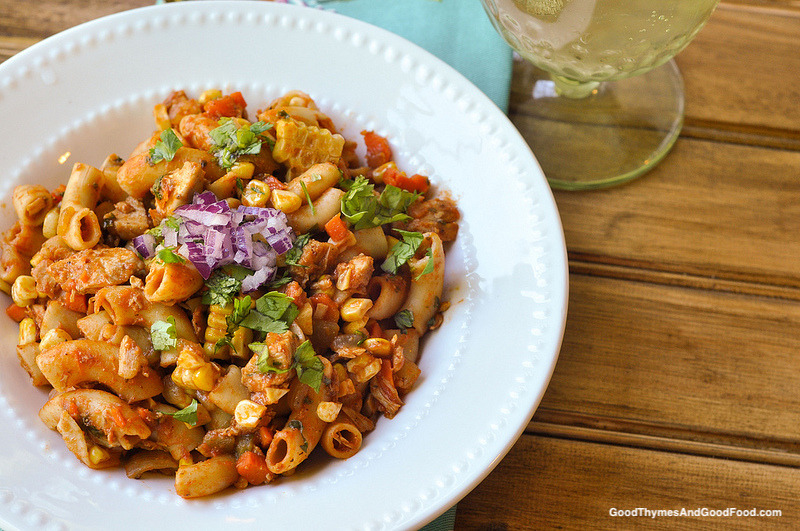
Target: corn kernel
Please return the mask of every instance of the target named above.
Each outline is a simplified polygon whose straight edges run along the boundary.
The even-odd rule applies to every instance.
[[[218,89],[209,89],[202,92],[199,97],[198,102],[202,105],[204,105],[210,101],[222,97],[222,92]]]
[[[271,195],[271,190],[267,184],[259,180],[251,180],[245,187],[242,196],[242,202],[245,206],[264,207],[267,205]]]
[[[185,389],[186,385],[184,384],[183,373],[187,371],[179,367],[176,367],[170,375],[173,382],[180,387]]]
[[[28,317],[23,319],[19,324],[19,330],[18,345],[25,345],[36,342],[37,334],[37,330],[35,322],[33,319]]]
[[[192,465],[194,463],[192,458],[191,455],[186,455],[188,456],[182,457],[179,461],[179,467],[183,467]]]
[[[192,370],[198,369],[205,364],[205,360],[194,351],[187,349],[182,349],[177,360],[177,365],[182,368]]]
[[[47,331],[41,339],[40,344],[40,351],[46,350],[60,343],[72,340],[72,338],[68,332],[60,328],[55,328]]]
[[[53,208],[45,215],[42,227],[43,235],[46,238],[50,238],[56,236],[57,232],[58,218],[59,218],[60,210],[58,207]]]
[[[302,199],[296,194],[287,190],[274,189],[271,194],[271,200],[273,207],[285,213],[292,213],[298,210],[302,204]]]
[[[209,392],[214,389],[218,375],[218,371],[215,365],[210,363],[206,363],[192,374],[192,387],[197,390]]]
[[[162,103],[154,105],[153,114],[155,122],[159,130],[165,130],[171,128],[171,123],[168,111],[166,107],[167,106]]]
[[[333,134],[326,129],[308,125],[292,120],[286,120],[280,119],[275,124],[276,141],[272,151],[273,159],[280,163],[284,163],[289,169],[289,176],[298,175],[314,164],[324,162],[336,162],[341,157],[345,142],[344,138],[338,134]]]
[[[288,393],[288,389],[285,389],[268,387],[264,389],[264,391],[260,393],[260,400],[269,405],[275,404],[284,396]]]
[[[221,312],[210,312],[207,321],[208,326],[220,330],[225,331],[227,328],[227,315]]]
[[[241,401],[235,406],[234,417],[237,424],[245,428],[255,428],[266,411],[266,407],[246,399]]]
[[[381,361],[368,353],[364,353],[347,362],[347,368],[350,373],[354,375],[358,383],[364,383],[368,381],[373,377],[378,374],[381,368]]]
[[[361,345],[374,355],[381,357],[389,356],[392,352],[392,346],[390,342],[383,338],[374,338],[367,338]]]
[[[295,321],[306,336],[312,335],[313,331],[313,308],[310,302],[306,301],[301,307]]]
[[[248,180],[252,178],[255,170],[254,164],[249,162],[235,162],[231,168],[228,172],[228,175],[232,175],[237,178],[244,180]]]
[[[351,297],[344,301],[344,302],[340,307],[340,315],[343,320],[349,322],[354,322],[363,319],[368,311],[372,308],[373,304],[372,300],[367,298],[361,298]]]
[[[36,288],[36,282],[32,276],[26,275],[20,275],[13,282],[11,290],[11,295],[14,303],[21,307],[26,307],[32,304],[40,296]]]
[[[12,294],[11,293],[11,286],[9,283],[2,279],[0,279],[0,290],[8,295]]]
[[[95,465],[107,460],[110,456],[108,452],[104,449],[98,446],[94,445],[90,449],[88,457],[90,462]]]
[[[364,330],[368,322],[368,318],[366,316],[359,320],[346,323],[343,329],[343,333],[348,334],[365,333]]]
[[[317,407],[317,417],[324,422],[333,422],[337,417],[342,407],[341,403],[326,401],[321,401]]]
[[[252,329],[241,326],[235,330],[231,339],[231,343],[235,351],[235,355],[241,358],[245,358],[248,357],[249,350],[248,346],[253,340],[253,333]]]

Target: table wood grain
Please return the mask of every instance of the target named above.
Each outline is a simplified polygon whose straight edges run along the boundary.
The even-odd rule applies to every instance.
[[[518,442],[495,470],[458,504],[457,531],[640,529],[800,529],[800,210],[800,3],[796,0],[740,0],[722,2],[708,24],[676,60],[685,81],[686,124],[671,154],[646,176],[620,187],[592,192],[555,192],[567,242],[571,284],[567,327],[558,365],[541,405]],[[144,0],[0,0],[0,61],[61,30],[104,15],[152,3]],[[522,132],[531,115],[522,81],[529,65],[516,62],[509,115]],[[613,509],[705,511],[706,516],[613,517]],[[728,508],[780,511],[780,516],[708,516]]]

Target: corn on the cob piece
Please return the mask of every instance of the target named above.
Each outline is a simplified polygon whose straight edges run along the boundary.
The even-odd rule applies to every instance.
[[[336,163],[341,156],[345,141],[341,135],[332,133],[328,130],[304,124],[291,119],[277,120],[275,128],[277,138],[272,153],[274,160],[288,166],[290,177],[298,175],[316,163],[329,162]]]

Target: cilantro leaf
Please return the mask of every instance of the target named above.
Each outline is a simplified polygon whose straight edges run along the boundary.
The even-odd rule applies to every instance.
[[[402,332],[409,328],[413,327],[414,323],[414,318],[413,313],[410,309],[405,309],[395,314],[394,319],[395,323]]]
[[[281,333],[287,331],[290,325],[299,314],[299,310],[293,302],[293,299],[281,293],[272,291],[264,295],[256,300],[256,305],[240,323],[243,326],[266,333]]]
[[[177,345],[177,333],[175,320],[173,316],[168,316],[166,321],[160,320],[156,321],[151,325],[150,332],[153,348],[160,351],[172,349]]]
[[[419,280],[423,276],[432,272],[433,272],[434,266],[433,252],[431,248],[428,248],[426,255],[428,259],[424,268],[419,275],[415,277],[415,280]]]
[[[232,302],[235,296],[240,292],[242,283],[241,280],[229,275],[222,270],[219,269],[214,271],[205,284],[208,290],[203,294],[202,303],[206,305],[213,305],[224,306]]]
[[[248,346],[255,352],[258,352],[257,365],[258,370],[262,373],[274,373],[283,374],[295,368],[299,381],[311,387],[318,392],[322,383],[324,374],[324,364],[317,356],[309,340],[306,340],[298,346],[293,356],[293,360],[290,366],[285,368],[277,367],[272,364],[271,354],[267,345],[263,343],[252,343]]]
[[[160,135],[160,139],[155,143],[154,147],[149,150],[149,159],[150,163],[155,164],[163,160],[170,161],[173,159],[178,149],[183,145],[173,130],[170,128],[163,131]]]
[[[233,311],[226,317],[227,327],[227,332],[230,336],[233,334],[238,326],[245,326],[241,323],[248,317],[251,312],[252,304],[250,295],[247,295],[240,299],[233,299]]]
[[[418,199],[419,194],[406,191],[388,184],[380,195],[376,195],[374,191],[374,185],[362,176],[358,176],[341,199],[341,211],[347,221],[357,230],[375,227],[390,223],[412,219],[406,213],[409,206]]]
[[[213,144],[211,152],[216,156],[221,167],[226,170],[231,168],[240,156],[251,154],[260,154],[262,143],[268,139],[260,135],[273,126],[262,121],[239,127],[237,122],[227,117],[223,117],[219,122],[220,126],[208,132]]]
[[[323,363],[317,356],[309,340],[305,340],[297,349],[294,355],[298,377],[300,381],[313,388],[318,392],[322,383],[324,367]]]
[[[184,263],[185,259],[176,253],[172,249],[166,248],[159,250],[156,255],[157,259],[161,261],[166,264],[173,263]]]
[[[294,266],[303,267],[298,262],[301,258],[303,249],[311,237],[311,233],[306,233],[299,236],[295,241],[292,248],[284,254],[285,260],[285,264],[288,266]]]
[[[272,365],[271,360],[271,354],[267,345],[263,343],[252,343],[248,345],[253,351],[258,352],[258,356],[256,364],[258,371],[265,374],[271,372],[282,374],[288,372],[293,368],[293,364],[286,368],[282,368]]]
[[[391,249],[386,259],[381,265],[382,270],[389,273],[396,274],[400,267],[413,257],[425,237],[421,233],[394,229],[401,236],[402,240],[397,242]]]
[[[164,413],[170,415],[176,420],[195,426],[198,421],[198,415],[197,411],[198,407],[198,401],[193,398],[190,405],[180,410],[173,413]]]

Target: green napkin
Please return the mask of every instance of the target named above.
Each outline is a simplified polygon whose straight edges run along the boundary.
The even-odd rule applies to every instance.
[[[379,26],[411,41],[435,55],[463,74],[496,103],[503,111],[507,110],[512,64],[512,52],[492,26],[479,0],[276,0],[280,2],[324,8]]]

